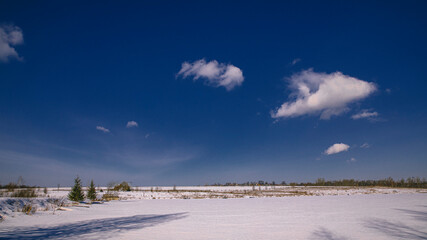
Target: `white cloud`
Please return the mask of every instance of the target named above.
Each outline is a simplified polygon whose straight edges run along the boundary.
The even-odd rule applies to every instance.
[[[368,110],[362,110],[362,111],[358,113],[353,115],[351,118],[355,120],[365,118],[371,119],[377,117],[379,114],[376,112],[371,112]]]
[[[294,59],[291,63],[291,65],[294,65],[301,61],[301,59],[299,58]]]
[[[134,121],[128,121],[126,126],[127,128],[138,127],[138,123]]]
[[[359,147],[362,148],[370,148],[370,144],[366,143],[364,143]]]
[[[4,25],[0,26],[0,61],[4,62],[8,62],[10,58],[14,58],[18,60],[22,60],[22,59],[18,54],[13,46],[18,45],[23,43],[23,35],[22,31],[19,27],[12,25]]]
[[[331,146],[326,150],[323,152],[327,155],[335,154],[340,152],[347,151],[348,151],[349,147],[349,145],[342,143],[336,143]]]
[[[348,110],[348,105],[353,102],[365,98],[376,90],[375,84],[342,74],[341,72],[328,73],[315,73],[312,69],[308,69],[293,75],[289,78],[290,86],[292,92],[290,96],[294,99],[282,104],[276,111],[271,114],[273,118],[283,118],[296,117],[308,114],[320,114],[320,119],[328,119],[334,115],[338,115]]]
[[[351,159],[347,160],[348,163],[352,163],[357,161],[353,156]]]
[[[177,75],[180,76],[180,75],[184,78],[193,76],[193,80],[197,80],[200,78],[206,79],[206,84],[211,86],[218,87],[224,87],[229,91],[243,83],[244,79],[241,69],[230,64],[219,63],[215,60],[208,62],[206,62],[204,58],[196,61],[192,63],[186,62],[182,63],[181,69]]]
[[[103,132],[108,133],[110,132],[110,130],[102,126],[96,126],[96,129]]]

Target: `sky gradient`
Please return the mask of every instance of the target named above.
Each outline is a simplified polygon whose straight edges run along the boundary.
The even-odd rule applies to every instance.
[[[427,177],[427,69],[427,5],[425,1],[231,1],[206,2],[132,1],[126,2],[0,1],[0,184],[16,181],[22,174],[27,184],[45,186],[72,185],[74,176],[79,175],[85,184],[92,179],[100,186],[112,181],[130,181],[134,185],[191,185],[211,183],[258,181],[312,181],[320,177],[327,179],[353,178],[358,179],[398,178],[414,176]]]

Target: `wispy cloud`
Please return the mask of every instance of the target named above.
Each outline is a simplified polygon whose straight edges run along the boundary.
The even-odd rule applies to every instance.
[[[110,131],[110,130],[102,126],[96,126],[96,129],[105,133],[109,133]]]
[[[126,126],[127,128],[138,127],[138,123],[134,121],[128,121]]]
[[[15,142],[5,149],[0,145],[0,182],[8,182],[16,180],[21,174],[30,185],[44,185],[51,186],[59,183],[62,185],[65,183],[72,184],[72,180],[77,174],[86,179],[94,178],[98,184],[106,184],[112,181],[120,181],[125,180],[140,184],[148,182],[145,180],[156,181],[164,181],[163,173],[172,170],[184,162],[192,160],[200,156],[201,150],[197,147],[180,143],[168,142],[167,146],[153,147],[144,147],[141,143],[144,136],[137,136],[124,144],[116,141],[107,141],[90,146],[84,144],[78,145],[76,149],[65,146],[47,143],[34,143],[33,141]]]
[[[81,161],[77,165],[75,161],[66,161],[59,156],[51,156],[40,153],[36,153],[18,152],[0,149],[0,164],[5,167],[0,169],[0,181],[4,182],[8,182],[20,175],[24,176],[25,181],[30,185],[39,185],[52,186],[59,183],[63,186],[71,186],[67,184],[72,184],[72,179],[78,174],[84,179],[96,178],[96,181],[100,184],[105,184],[114,179],[128,179],[132,176],[136,176],[136,174],[116,167],[113,169],[105,164],[95,164],[90,161]],[[143,175],[146,177],[151,172],[147,172]],[[136,179],[142,176],[139,173]]]
[[[241,69],[231,64],[227,64],[219,63],[215,60],[208,62],[204,59],[196,61],[192,63],[186,62],[182,63],[182,67],[177,76],[181,76],[184,78],[193,77],[193,80],[197,80],[200,78],[206,79],[205,84],[216,87],[224,87],[229,91],[242,84],[244,79]]]
[[[362,110],[362,111],[358,113],[351,116],[351,118],[355,120],[360,119],[365,119],[363,118],[369,119],[373,119],[377,117],[379,115],[378,112],[366,110]]]
[[[1,25],[0,28],[0,61],[4,62],[8,62],[10,60],[8,59],[13,59],[22,60],[22,59],[17,52],[13,46],[18,45],[23,43],[23,35],[22,30],[18,27],[14,25]]]
[[[350,149],[349,145],[342,143],[338,143],[334,144],[324,151],[324,154],[329,155],[336,154],[344,151],[348,151],[349,147]]]
[[[44,135],[35,139],[31,138],[8,137],[0,134],[0,142],[6,142],[0,146],[0,183],[15,181],[21,174],[30,185],[45,185],[50,186],[59,184],[72,184],[72,180],[77,174],[84,179],[93,179],[99,184],[106,184],[112,181],[132,181],[136,184],[153,184],[166,183],[173,177],[167,174],[185,162],[194,160],[199,158],[204,150],[198,145],[189,144],[181,139],[177,140],[170,136],[165,137],[160,133],[150,133],[159,137],[152,140],[161,139],[163,143],[148,141],[144,138],[144,134],[130,134],[130,132],[120,130],[112,135],[96,128],[96,126],[107,128],[104,124],[99,123],[92,126],[100,135],[88,133],[88,138],[82,137],[76,142],[65,139],[57,139],[53,141],[46,140]],[[106,139],[107,134],[111,136]]]
[[[192,160],[200,155],[200,151],[196,148],[190,146],[184,147],[182,146],[178,147],[170,146],[159,149],[155,149],[141,148],[141,146],[130,143],[131,147],[121,148],[117,148],[113,146],[99,154],[103,156],[104,161],[114,163],[120,163],[124,165],[133,169],[139,169],[143,168],[146,169],[150,168],[152,169],[161,168],[165,167],[172,168],[178,164],[188,161]]]
[[[360,147],[361,148],[370,148],[371,146],[371,145],[367,143],[363,143]]]
[[[357,159],[353,157],[351,159],[347,160],[348,163],[352,163],[357,162]]]
[[[294,65],[301,61],[301,59],[299,58],[294,59],[291,63],[291,65]]]
[[[275,111],[271,114],[273,118],[285,118],[296,117],[310,114],[315,115],[319,114],[321,119],[328,119],[332,116],[341,114],[349,109],[348,104],[367,97],[377,89],[375,84],[342,74],[341,72],[327,73],[315,73],[312,69],[308,69],[293,75],[289,78],[292,100],[284,103]]]

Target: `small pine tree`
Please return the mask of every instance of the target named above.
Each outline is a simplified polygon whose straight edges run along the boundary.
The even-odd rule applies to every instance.
[[[68,195],[68,198],[72,201],[77,201],[75,202],[83,201],[84,199],[84,194],[81,187],[81,179],[78,177],[76,177],[74,181],[75,181],[75,183],[71,191]]]
[[[94,201],[96,198],[96,191],[93,180],[92,179],[87,193],[87,197],[91,200]]]

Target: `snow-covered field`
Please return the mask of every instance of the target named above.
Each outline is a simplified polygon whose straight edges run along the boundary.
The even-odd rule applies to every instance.
[[[72,211],[37,211],[33,216],[14,212],[6,214],[6,219],[0,223],[0,239],[51,238],[84,239],[255,239],[427,239],[427,195],[424,190],[379,188],[309,187],[293,188],[289,187],[269,189],[246,187],[177,187],[175,191],[171,188],[146,188],[131,192],[121,192],[120,197],[127,200],[114,201],[91,205],[87,207],[82,206],[66,207]],[[49,189],[48,196],[58,198],[66,196],[67,190],[55,191]],[[9,198],[0,198],[2,209]],[[32,200],[43,202],[44,197]]]
[[[119,196],[121,200],[144,199],[193,199],[216,198],[240,198],[267,197],[306,196],[343,195],[376,194],[391,194],[414,193],[422,192],[427,193],[427,189],[402,188],[360,187],[324,187],[310,186],[306,187],[276,186],[188,186],[181,186],[177,187],[134,187],[132,192],[116,192]],[[65,198],[72,188],[49,188],[47,194],[43,194],[43,189],[38,189],[37,194],[44,198]],[[102,187],[97,189],[98,195],[100,197],[107,192],[107,188]],[[101,188],[103,192],[100,192]],[[0,199],[5,199],[1,197]]]

